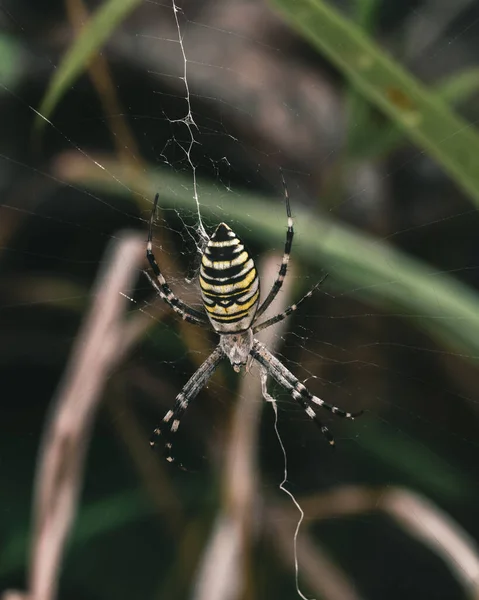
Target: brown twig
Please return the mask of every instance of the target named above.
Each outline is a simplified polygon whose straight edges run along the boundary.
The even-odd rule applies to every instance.
[[[53,600],[56,594],[62,557],[66,540],[74,518],[83,475],[84,461],[95,413],[106,381],[121,352],[122,320],[126,299],[120,294],[130,289],[137,275],[143,249],[143,242],[139,235],[127,234],[115,241],[105,267],[99,275],[92,295],[93,304],[78,336],[62,381],[53,402],[50,419],[45,428],[37,469],[34,502],[34,527],[29,578],[28,600]],[[7,592],[3,598],[23,598],[16,592]]]
[[[308,525],[318,520],[334,519],[376,512],[382,512],[396,521],[397,525],[441,557],[471,600],[479,600],[479,550],[476,543],[462,527],[431,501],[408,489],[388,486],[379,488],[349,485],[339,487],[328,492],[300,499],[300,504],[308,516]],[[332,600],[357,599],[357,593],[337,566],[331,569],[330,560],[317,543],[313,543],[305,530],[298,540],[298,558],[303,572],[311,587],[317,590],[323,596]],[[267,519],[269,531],[287,560],[291,560],[290,541],[295,522],[295,515],[291,509],[279,505],[271,499]]]

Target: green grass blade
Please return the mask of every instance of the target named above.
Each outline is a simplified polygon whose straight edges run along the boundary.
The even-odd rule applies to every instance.
[[[270,0],[293,26],[334,64],[364,96],[396,123],[411,140],[437,160],[464,191],[479,205],[479,137],[473,127],[454,113],[441,98],[412,76],[378,46],[356,25],[327,3],[320,0]]]
[[[356,5],[354,8],[358,24],[366,30],[370,31],[373,27],[380,4],[380,0],[356,0]]]
[[[367,158],[372,159],[383,156],[392,151],[398,146],[405,141],[405,135],[398,127],[392,124],[387,128],[377,123],[377,119],[373,119],[371,112],[371,105],[368,103],[369,111],[363,108],[361,113],[351,111],[350,124],[350,130],[355,134],[350,136],[351,142],[349,148],[350,154],[362,159]],[[449,76],[434,86],[435,93],[444,101],[451,105],[459,104],[479,92],[479,68],[469,68]]]
[[[479,92],[479,68],[469,68],[449,76],[435,86],[438,94],[446,102],[452,104],[457,104],[464,101],[473,95]]]
[[[479,358],[479,296],[475,291],[453,278],[383,242],[353,228],[294,206],[297,228],[302,242],[295,247],[295,258],[301,258],[303,263],[326,269],[332,273],[331,278],[349,294],[357,296],[367,302],[402,314],[441,343],[472,360]],[[80,165],[57,172],[59,178],[75,185],[85,185],[98,194],[105,192],[128,194],[133,190],[146,211],[150,210],[154,192],[159,190],[161,207],[173,207],[191,216],[195,211],[191,181],[185,176],[164,171],[153,174],[149,180],[141,184],[133,171],[129,172],[117,162],[103,162],[104,170],[82,160]],[[202,218],[212,217],[216,221],[235,222],[249,229],[249,234],[268,246],[281,247],[284,235],[284,216],[281,209],[281,198],[273,202],[263,196],[235,193],[217,189],[214,185],[199,181]],[[125,184],[120,189],[114,178],[119,178]]]
[[[142,0],[107,0],[91,17],[63,58],[51,81],[48,89],[41,103],[35,124],[37,131],[41,130],[45,123],[45,119],[48,119],[61,98],[71,86],[77,77],[87,68],[89,60],[95,52],[99,50],[112,34],[120,22],[135,8],[140,4]]]
[[[362,147],[365,146],[369,151],[369,141],[371,133],[372,113],[374,108],[358,90],[354,87],[350,86],[346,94],[346,118],[347,126],[345,144],[345,151],[347,158],[356,155],[361,157],[368,156],[362,153]],[[374,27],[379,6],[378,0],[357,0],[356,5],[354,8],[356,22],[366,32],[372,32]]]

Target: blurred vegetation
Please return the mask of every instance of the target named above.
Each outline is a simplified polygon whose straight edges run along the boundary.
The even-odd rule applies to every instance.
[[[2,431],[1,589],[25,587],[31,496],[42,424],[84,314],[91,304],[89,292],[107,243],[126,227],[144,231],[154,193],[160,191],[162,210],[155,235],[168,273],[180,294],[189,293],[183,275],[194,273],[198,260],[188,233],[196,234],[192,163],[196,168],[202,215],[210,225],[222,220],[232,224],[258,257],[273,250],[281,253],[285,228],[278,168],[285,171],[296,218],[294,299],[327,272],[331,273],[322,291],[288,323],[289,333],[278,340],[281,359],[321,397],[342,407],[367,410],[354,424],[326,419],[339,443],[332,455],[312,426],[278,388],[272,388],[280,400],[280,427],[288,453],[291,489],[310,506],[326,502],[327,492],[347,484],[361,490],[402,486],[427,497],[476,541],[479,535],[477,512],[477,359],[479,355],[478,238],[478,104],[477,29],[479,2],[464,2],[455,14],[438,2],[279,0],[251,5],[241,1],[176,4],[185,53],[190,105],[185,102],[184,63],[172,6],[133,1],[41,3],[11,1],[3,5],[0,62],[3,128],[2,167],[2,373],[6,390]],[[88,461],[83,500],[69,547],[60,590],[60,598],[189,598],[217,514],[224,501],[222,465],[239,380],[225,366],[186,414],[176,447],[188,457],[206,456],[198,474],[169,471],[160,458],[141,458],[151,430],[215,342],[152,304],[153,294],[140,273],[132,313],[142,306],[151,317],[147,331],[109,381]],[[405,530],[376,515],[343,513],[312,518],[306,529],[361,598],[477,598],[477,587],[467,588],[443,561]],[[269,510],[290,504],[278,489],[283,467],[269,412],[265,412],[258,446],[260,495],[269,501],[254,509],[265,517],[251,546],[246,597],[295,598],[293,560],[284,560],[267,528]],[[189,107],[195,125],[184,126]],[[329,596],[303,585],[316,598]],[[414,36],[421,21],[424,41]]]

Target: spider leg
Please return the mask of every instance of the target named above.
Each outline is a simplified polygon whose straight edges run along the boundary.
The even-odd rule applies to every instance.
[[[208,320],[203,313],[192,308],[178,298],[172,291],[163,275],[155,258],[152,247],[153,237],[153,226],[159,198],[158,192],[155,196],[153,207],[150,217],[147,244],[146,256],[151,268],[156,276],[157,282],[145,271],[145,274],[148,278],[150,282],[163,300],[176,312],[181,315],[185,321],[199,325],[204,325],[208,324]]]
[[[283,320],[287,317],[299,307],[303,301],[312,296],[315,290],[319,288],[328,276],[326,273],[320,281],[313,286],[307,294],[306,294],[296,303],[287,308],[286,310],[279,314],[253,327],[253,332],[254,334],[279,322]]]
[[[206,359],[185,385],[181,391],[176,397],[173,409],[168,411],[163,418],[162,423],[154,430],[149,444],[153,447],[157,445],[159,437],[165,434],[165,452],[166,460],[171,463],[175,461],[172,455],[172,448],[171,435],[177,432],[180,424],[180,419],[190,403],[205,385],[216,369],[219,363],[224,357],[224,352],[218,345],[210,356]],[[165,428],[169,428],[166,432],[165,433]]]
[[[281,174],[284,191],[284,195],[288,222],[284,252],[282,262],[277,277],[268,295],[256,313],[257,318],[263,314],[273,301],[277,295],[283,284],[284,279],[286,275],[288,265],[291,252],[293,237],[294,237],[293,220],[290,205],[288,192],[285,180],[281,170]]]
[[[188,310],[193,310],[186,306],[186,308],[183,308],[184,304],[179,300],[177,304],[173,304],[170,300],[165,294],[160,286],[156,280],[152,278],[150,274],[146,271],[144,271],[144,274],[148,279],[153,288],[154,288],[160,297],[165,301],[168,306],[181,316],[184,321],[200,326],[207,326],[207,321],[199,318],[194,315],[189,313]],[[193,311],[196,313],[197,311]]]
[[[279,384],[283,386],[302,407],[310,418],[314,421],[330,444],[334,446],[334,439],[328,428],[319,419],[310,404],[313,403],[341,417],[352,419],[362,414],[362,410],[356,413],[347,412],[337,407],[327,403],[321,399],[311,394],[303,384],[262,344],[259,341],[255,340],[250,354]]]

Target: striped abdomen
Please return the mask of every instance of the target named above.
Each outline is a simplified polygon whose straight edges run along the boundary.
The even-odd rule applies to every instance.
[[[200,269],[200,284],[203,301],[207,314],[215,330],[219,333],[233,333],[246,330],[250,327],[258,307],[259,299],[259,279],[253,260],[237,235],[226,225],[226,224],[221,223],[217,228],[208,243],[203,254]]]

